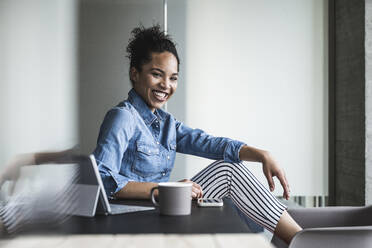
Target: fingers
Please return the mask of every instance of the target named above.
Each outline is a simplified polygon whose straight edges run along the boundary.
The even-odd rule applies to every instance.
[[[287,180],[284,172],[269,155],[263,163],[263,170],[268,182],[271,191],[275,190],[275,186],[272,176],[276,176],[280,182],[283,188],[283,197],[288,200],[289,198],[289,194],[290,192],[288,182]]]
[[[284,173],[285,172],[280,171],[275,175],[273,176],[276,176],[280,182],[282,186],[284,191],[283,192],[283,199],[284,197],[287,201],[288,200],[290,196],[290,191],[288,182]],[[268,173],[266,177],[269,185],[270,191],[274,191],[275,188],[275,184],[271,173]]]
[[[275,187],[275,185],[274,181],[272,177],[272,174],[271,173],[267,173],[269,174],[265,175],[267,179],[269,187],[271,192],[274,191]]]
[[[289,199],[289,192],[290,194],[289,186],[288,182],[284,173],[283,172],[279,172],[277,176],[282,186],[284,191],[283,193],[283,197],[287,200]]]
[[[192,182],[193,186],[192,184],[192,197],[193,199],[202,198],[203,196],[203,194],[202,187],[198,184],[187,179],[184,179],[179,181],[180,182]]]
[[[200,185],[194,182],[193,181],[193,185],[192,190],[194,194],[195,192],[195,197],[193,195],[193,198],[198,198],[202,198],[203,194],[203,193],[202,189]]]

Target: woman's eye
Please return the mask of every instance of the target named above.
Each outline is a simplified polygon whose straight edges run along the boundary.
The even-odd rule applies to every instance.
[[[171,81],[177,81],[179,79],[177,77],[173,77],[172,76]]]
[[[159,77],[162,76],[158,73],[153,73],[151,74],[155,77]]]

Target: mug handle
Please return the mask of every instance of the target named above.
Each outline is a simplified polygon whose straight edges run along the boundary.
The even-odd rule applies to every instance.
[[[158,203],[155,199],[154,191],[159,188],[158,187],[157,185],[156,187],[152,188],[150,193],[152,202],[155,206],[159,206],[159,201]]]

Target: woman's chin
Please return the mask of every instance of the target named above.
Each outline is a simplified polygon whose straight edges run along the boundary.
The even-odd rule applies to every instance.
[[[156,109],[164,108],[162,107],[166,104],[164,103],[160,103],[162,104],[157,104],[156,107]]]
[[[153,108],[158,109],[163,107],[167,101],[166,100],[164,101],[153,101],[151,105],[152,105]]]
[[[152,103],[150,106],[149,104],[150,109],[160,109],[165,105],[165,101],[164,103]]]

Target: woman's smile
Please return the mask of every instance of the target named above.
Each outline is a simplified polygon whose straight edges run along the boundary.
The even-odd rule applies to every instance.
[[[167,100],[167,98],[169,94],[165,92],[157,90],[154,90],[152,91],[154,96],[157,100],[162,102]]]

